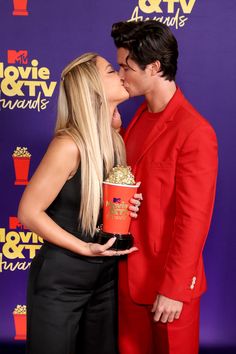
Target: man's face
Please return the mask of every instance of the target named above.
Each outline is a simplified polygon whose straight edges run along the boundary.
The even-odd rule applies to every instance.
[[[117,53],[117,61],[120,67],[119,74],[120,78],[124,81],[124,86],[128,92],[131,97],[135,96],[146,95],[151,88],[151,75],[149,65],[143,71],[136,62],[129,58],[127,59],[129,52],[126,48],[118,48]]]

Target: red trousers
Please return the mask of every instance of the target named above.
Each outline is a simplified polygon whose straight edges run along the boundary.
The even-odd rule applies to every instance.
[[[199,298],[193,300],[189,303],[184,304],[180,319],[170,323],[153,322],[153,315],[151,312],[152,305],[143,305],[137,304],[131,299],[128,286],[127,269],[127,264],[124,260],[120,261],[119,278],[119,346],[120,354],[197,354],[199,345],[199,322],[200,300]]]

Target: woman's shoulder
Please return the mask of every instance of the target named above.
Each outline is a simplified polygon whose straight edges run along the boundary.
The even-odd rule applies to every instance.
[[[70,174],[77,170],[80,162],[80,155],[79,150],[73,138],[68,135],[64,134],[64,135],[55,136],[52,140],[49,145],[46,153],[44,157],[46,164],[51,164],[55,169],[57,165],[58,166],[68,170]]]
[[[75,142],[75,141],[71,136],[67,134],[62,134],[64,135],[56,135],[52,140],[49,145],[49,149],[56,151],[57,153],[61,153],[63,155],[72,154],[72,156],[79,156],[79,151],[78,147]]]

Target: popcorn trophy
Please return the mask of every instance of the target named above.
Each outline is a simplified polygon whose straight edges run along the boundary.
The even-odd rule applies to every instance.
[[[111,171],[108,177],[103,184],[103,224],[98,229],[94,237],[94,242],[101,244],[105,244],[109,239],[115,236],[116,240],[110,249],[117,250],[124,250],[129,249],[134,245],[133,237],[129,231],[129,228],[131,220],[130,213],[128,209],[129,201],[136,192],[138,187],[135,183],[134,176],[132,175],[130,167],[116,166]]]
[[[17,147],[12,156],[13,158],[15,173],[15,185],[27,185],[28,183],[28,177],[30,162],[31,154],[28,152],[26,147]]]
[[[14,9],[13,14],[13,16],[28,16],[27,5],[28,0],[13,0]]]

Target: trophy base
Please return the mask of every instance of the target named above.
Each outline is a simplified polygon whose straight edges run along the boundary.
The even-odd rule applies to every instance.
[[[101,230],[99,230],[94,236],[94,241],[95,243],[104,244],[111,238],[116,236],[116,240],[110,249],[118,251],[130,249],[133,245],[134,244],[134,240],[133,236],[129,233],[130,234],[119,234],[107,233]]]

